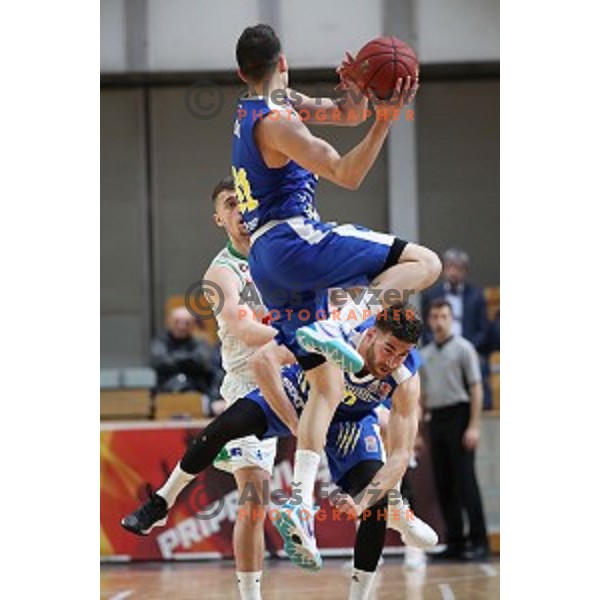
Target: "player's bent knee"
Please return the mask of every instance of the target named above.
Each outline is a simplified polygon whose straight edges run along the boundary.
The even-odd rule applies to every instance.
[[[432,283],[438,279],[442,272],[443,267],[442,262],[437,254],[430,250],[431,259],[431,263]]]
[[[423,270],[424,281],[423,284],[425,288],[433,284],[440,276],[442,269],[442,263],[437,254],[428,248],[420,246],[419,249],[419,254],[418,261],[421,263]]]
[[[329,362],[325,362],[319,366],[307,372],[306,377],[310,385],[310,389],[316,394],[322,395],[326,395],[343,393],[344,387],[344,380],[342,371],[335,365]]]

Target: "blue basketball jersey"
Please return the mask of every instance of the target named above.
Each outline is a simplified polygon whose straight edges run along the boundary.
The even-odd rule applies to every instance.
[[[282,168],[269,168],[265,163],[254,139],[254,125],[264,118],[274,118],[277,114],[279,119],[299,118],[290,103],[283,106],[275,105],[260,97],[252,97],[239,99],[233,133],[232,171],[241,213],[249,233],[256,231],[259,227],[272,220],[282,220],[299,216],[319,220],[314,204],[317,176],[291,160]]]
[[[351,373],[345,373],[345,396],[343,401],[336,412],[336,417],[339,412],[341,418],[349,418],[351,414],[350,409],[355,406],[355,411],[367,412],[368,407],[372,408],[378,404],[382,404],[389,409],[391,405],[391,398],[398,385],[416,374],[422,362],[420,354],[416,349],[412,349],[401,366],[383,380],[375,379],[371,374],[361,379]],[[372,316],[353,328],[348,338],[357,348],[365,332],[375,324],[376,317]]]
[[[334,481],[343,487],[343,476],[358,463],[369,460],[386,461],[378,428],[378,417],[374,409],[379,405],[384,405],[390,408],[393,393],[400,383],[415,375],[421,362],[419,353],[413,349],[402,365],[393,374],[382,380],[377,380],[371,376],[359,379],[351,375],[345,374],[345,395],[342,402],[337,408],[328,430],[325,448],[332,477]],[[301,413],[308,399],[308,385],[302,369],[295,364],[282,370],[282,380],[286,395],[298,413]],[[289,430],[278,417],[257,388],[244,397],[259,405],[266,416],[267,427],[262,439],[273,437],[285,437],[291,435]],[[359,337],[368,327],[359,326],[354,330]]]
[[[373,412],[376,407],[381,404],[391,409],[391,398],[398,385],[415,375],[421,364],[421,359],[417,349],[412,349],[402,365],[384,379],[377,379],[371,375],[360,378],[351,373],[344,373],[344,396],[333,416],[332,423],[351,420],[359,420]],[[293,365],[282,369],[282,379],[286,395],[299,413],[308,400],[308,391],[309,387],[304,372],[298,365]],[[375,317],[372,317],[353,330],[359,336],[372,325]]]

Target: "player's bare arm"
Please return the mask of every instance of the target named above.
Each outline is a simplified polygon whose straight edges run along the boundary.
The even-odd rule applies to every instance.
[[[368,97],[360,88],[350,76],[349,73],[354,64],[355,60],[350,53],[346,51],[346,56],[337,70],[340,80],[340,84],[337,89],[342,89],[346,91],[345,97],[337,98],[311,98],[295,90],[288,89],[288,94],[294,108],[302,114],[305,121],[314,124],[346,126],[355,126],[365,121],[368,114]]]
[[[281,381],[281,367],[287,364],[292,364],[296,360],[294,356],[285,346],[277,345],[275,341],[271,341],[255,351],[248,362],[256,382],[261,390],[265,399],[277,415],[295,436],[299,419],[295,410],[285,394]]]
[[[346,91],[344,96],[337,98],[312,98],[288,87],[288,96],[296,110],[301,114],[304,121],[312,124],[346,126],[355,126],[364,122],[369,117],[368,104],[369,97],[352,78],[352,74],[356,59],[348,51],[337,71],[340,78],[340,83],[337,89]],[[418,88],[418,81],[411,86],[411,92],[407,102],[412,101]]]
[[[318,125],[351,126],[359,125],[367,119],[368,114],[368,96],[355,84],[351,82],[345,85],[346,95],[339,98],[313,98],[301,93],[296,90],[288,89],[288,95],[295,110],[299,112],[305,122]]]
[[[220,314],[231,330],[234,336],[247,345],[255,347],[265,344],[272,340],[276,333],[275,329],[256,320],[252,314],[252,310],[245,304],[240,302],[237,276],[227,267],[214,266],[207,270],[204,278],[217,284],[222,290],[224,297],[224,303]]]
[[[382,147],[394,118],[394,113],[402,108],[411,85],[409,77],[404,84],[407,91],[403,91],[402,79],[398,84],[398,92],[389,102],[378,102],[377,107],[382,117],[376,119],[362,141],[343,157],[326,141],[313,135],[299,117],[292,115],[288,118],[264,119],[255,126],[256,141],[268,166],[274,169],[283,166],[291,159],[307,170],[325,178],[342,187],[354,190],[359,187],[375,161]]]
[[[403,477],[406,471],[418,432],[419,414],[420,379],[418,374],[398,385],[392,397],[392,406],[389,417],[388,428],[388,447],[389,453],[385,464],[375,475],[367,487],[368,492],[364,494],[357,506],[359,514],[365,509],[378,501],[384,492],[395,488],[397,484]],[[368,493],[372,490],[381,490],[382,494]]]

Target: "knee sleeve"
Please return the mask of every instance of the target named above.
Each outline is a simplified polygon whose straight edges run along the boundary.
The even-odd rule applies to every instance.
[[[231,440],[250,435],[255,435],[260,438],[264,434],[268,427],[265,414],[257,404],[247,399],[240,399],[235,402],[225,411],[211,422],[191,443],[181,461],[181,467],[186,473],[197,474],[211,465],[221,449]]]
[[[386,499],[382,500],[368,509],[371,512],[360,523],[356,538],[354,552],[354,567],[363,571],[370,572],[375,572],[383,550],[387,525],[386,518],[387,496]]]

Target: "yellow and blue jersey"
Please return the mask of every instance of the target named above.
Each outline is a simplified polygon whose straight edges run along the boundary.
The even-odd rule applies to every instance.
[[[271,325],[278,330],[276,341],[287,346],[301,363],[308,353],[297,343],[296,330],[320,318],[320,314],[327,313],[327,289],[367,286],[376,276],[397,263],[407,243],[391,235],[375,232],[363,227],[351,224],[321,223],[315,208],[316,175],[290,160],[281,168],[269,168],[255,142],[254,127],[262,119],[299,119],[290,103],[278,106],[260,97],[240,98],[233,133],[232,169],[241,214],[252,241],[248,261],[253,280],[272,315]]]
[[[421,363],[420,354],[413,348],[404,362],[395,372],[380,381],[372,376],[359,378],[351,374],[345,374],[345,395],[335,412],[327,434],[325,450],[333,480],[339,482],[347,472],[357,464],[365,460],[375,460],[384,462],[385,453],[378,429],[378,419],[375,408],[381,404],[390,408],[392,396],[398,385],[415,375]],[[296,364],[282,369],[282,379],[286,395],[296,410],[300,415],[308,399],[308,385],[301,368]],[[289,430],[277,416],[263,397],[257,388],[245,397],[261,407],[267,419],[268,428],[262,438],[290,436]]]
[[[348,420],[359,420],[369,414],[375,414],[375,409],[379,404],[391,409],[391,399],[398,385],[414,376],[423,362],[417,349],[413,347],[403,362],[398,368],[383,379],[378,379],[369,374],[363,377],[358,377],[355,373],[344,372],[344,396],[334,414],[332,423]],[[308,382],[303,371],[297,363],[282,369],[282,379],[285,393],[299,414],[308,400],[309,387]],[[348,336],[350,342],[357,348],[360,344],[362,337],[375,323],[376,316],[372,316],[352,328]],[[252,398],[260,396],[260,390],[256,389],[248,396]]]
[[[233,133],[232,171],[241,213],[249,233],[253,233],[260,227],[270,221],[288,219],[294,217],[304,217],[315,220],[319,220],[314,204],[317,176],[291,160],[282,168],[269,168],[264,161],[254,139],[254,127],[261,119],[270,118],[289,119],[299,117],[290,104],[278,106],[261,97],[249,97],[239,99]]]

